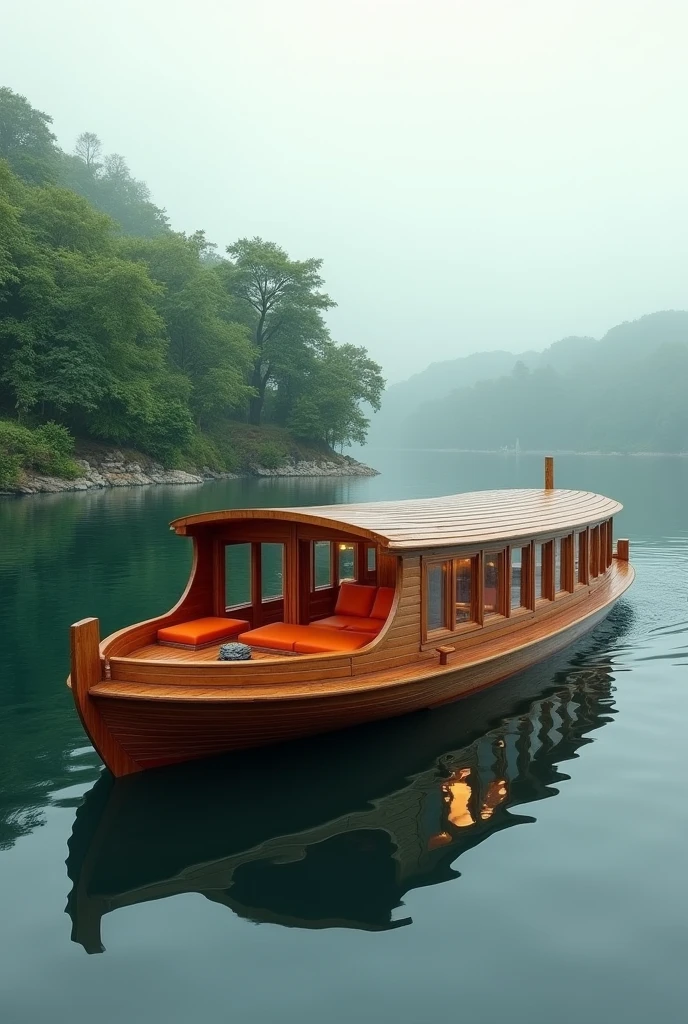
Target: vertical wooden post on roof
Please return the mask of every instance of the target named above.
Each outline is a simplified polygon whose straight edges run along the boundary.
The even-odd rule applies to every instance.
[[[554,490],[554,458],[548,455],[545,459],[545,490]]]

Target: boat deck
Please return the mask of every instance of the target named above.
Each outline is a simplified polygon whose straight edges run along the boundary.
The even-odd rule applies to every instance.
[[[218,662],[218,651],[221,644],[219,642],[209,647],[198,650],[181,648],[157,644],[146,645],[133,651],[129,656],[138,660],[162,662],[168,661],[189,663],[210,662]],[[282,660],[296,656],[292,654],[281,654],[277,651],[270,654],[252,649],[252,660]]]

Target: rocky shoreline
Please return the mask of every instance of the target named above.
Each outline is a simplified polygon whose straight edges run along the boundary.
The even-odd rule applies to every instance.
[[[77,464],[83,472],[76,479],[65,479],[26,471],[16,486],[6,493],[22,495],[45,494],[123,487],[158,485],[198,485],[210,480],[255,477],[368,477],[379,475],[377,471],[347,456],[337,456],[312,461],[289,458],[279,467],[251,466],[245,473],[216,472],[206,467],[196,472],[166,469],[159,463],[130,460],[117,450],[99,459],[76,459]]]

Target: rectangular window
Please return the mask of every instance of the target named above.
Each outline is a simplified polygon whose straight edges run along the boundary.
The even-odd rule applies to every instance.
[[[367,560],[367,569],[369,573],[374,573],[376,569],[376,549],[373,547],[368,547],[366,556]]]
[[[594,527],[590,532],[590,577],[595,578],[599,575],[599,527]]]
[[[283,581],[284,547],[283,543],[261,543],[261,598],[263,602],[283,598]]]
[[[577,551],[576,582],[582,584],[587,584],[588,580],[588,533],[586,529],[577,534]]]
[[[599,551],[598,570],[601,575],[606,571],[606,542],[607,522],[602,522],[599,527]]]
[[[332,550],[330,541],[315,541],[313,544],[313,589],[316,590],[330,588],[332,585]]]
[[[543,551],[543,545],[539,543],[535,543],[535,597],[536,601],[540,599],[544,596],[543,579],[544,572]]]
[[[455,593],[455,621],[457,625],[474,620],[475,616],[476,564],[477,558],[472,557],[454,559]]]
[[[529,574],[530,546],[521,548],[512,548],[511,553],[511,610],[516,610],[529,607],[528,591],[529,587]]]
[[[561,538],[556,538],[554,542],[554,592],[556,594],[564,590],[564,574],[563,557],[564,559],[563,543]]]
[[[484,556],[483,591],[483,610],[485,616],[497,614],[503,614],[504,603],[502,598],[504,583],[504,574],[503,570],[504,556],[503,552],[486,552]]]
[[[606,560],[607,567],[611,566],[613,562],[613,519],[609,519],[607,525],[607,537]]]
[[[252,599],[251,590],[251,544],[246,542],[241,544],[231,544],[225,546],[225,603],[227,608],[240,607],[250,604]]]
[[[340,583],[346,581],[354,581],[356,578],[356,545],[352,543],[341,543],[338,547],[338,579]]]
[[[426,629],[427,633],[443,629],[450,629],[447,594],[448,590],[448,576],[450,563],[443,562],[428,565],[427,570],[426,623]]]

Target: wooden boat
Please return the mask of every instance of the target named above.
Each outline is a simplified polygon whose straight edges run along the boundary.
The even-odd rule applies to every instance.
[[[83,725],[100,756],[115,776],[230,751],[294,739],[444,704],[492,684],[554,654],[597,625],[634,580],[627,540],[613,545],[613,517],[623,507],[614,500],[588,492],[554,489],[550,465],[544,489],[487,491],[431,499],[305,508],[241,509],[191,515],[172,522],[175,533],[192,538],[194,553],[190,580],[178,604],[165,615],[122,629],[100,642],[98,619],[85,619],[71,627],[71,688]],[[251,651],[250,661],[218,661],[220,642],[234,639]],[[271,579],[265,569],[270,558],[282,567]]]
[[[408,891],[457,879],[456,860],[499,830],[535,820],[518,808],[555,795],[567,777],[560,764],[579,756],[593,732],[613,722],[614,710],[610,700],[613,670],[606,637],[587,641],[500,687],[491,688],[456,704],[280,748],[251,752],[116,780],[104,773],[76,812],[66,867],[73,884],[66,909],[72,920],[72,938],[90,953],[102,952],[101,919],[120,908],[195,892],[249,920],[310,929],[341,927],[383,932],[413,923],[403,907]],[[347,764],[347,771],[334,777],[322,769],[326,763]],[[611,622],[614,638],[623,630],[623,621]],[[275,799],[275,779],[279,779],[279,799]]]

